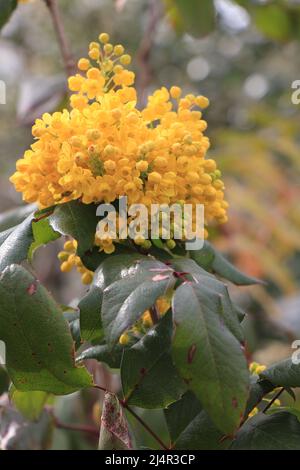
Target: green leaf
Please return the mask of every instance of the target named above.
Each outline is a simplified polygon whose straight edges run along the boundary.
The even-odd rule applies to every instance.
[[[78,247],[77,252],[80,257],[93,248],[98,219],[96,216],[96,212],[97,206],[94,204],[85,205],[77,201],[72,201],[56,207],[53,214],[49,218],[50,225],[54,231],[58,232],[63,235],[72,236],[78,243]]]
[[[174,4],[178,11],[182,27],[185,31],[197,37],[201,37],[206,35],[213,31],[215,24],[215,11],[213,1],[209,0],[187,0],[173,0],[172,4]]]
[[[18,390],[27,391],[35,390],[48,392],[56,394],[67,394],[91,385],[91,378],[84,368],[76,368],[74,364],[74,348],[68,325],[61,311],[44,287],[39,284],[22,266],[11,265],[0,275],[0,336],[6,345],[6,359],[9,376]]]
[[[238,426],[245,407],[248,394],[249,376],[247,365],[241,346],[237,340],[226,327],[217,313],[213,310],[211,300],[196,283],[184,283],[177,289],[173,298],[173,312],[176,328],[173,343],[173,356],[175,364],[188,385],[198,398],[216,426],[225,433],[231,434]]]
[[[5,368],[1,366],[0,367],[0,396],[4,393],[8,391],[10,382],[9,377]]]
[[[36,204],[27,204],[20,207],[6,211],[0,214],[0,232],[4,231],[13,227],[14,227],[22,222],[31,214],[36,210]],[[0,0],[0,5],[2,1]]]
[[[266,380],[260,380],[257,375],[252,375],[250,378],[251,385],[250,387],[250,391],[244,415],[244,419],[246,419],[250,413],[263,399],[267,394],[274,390],[275,386],[270,382]]]
[[[2,28],[7,21],[15,9],[17,5],[17,0],[0,0],[0,28]]]
[[[222,282],[199,266],[197,264],[194,260],[183,258],[173,261],[172,260],[172,265],[177,272],[179,271],[184,273],[185,277],[190,276],[190,278],[196,282],[205,295],[205,292],[212,305],[211,308],[220,315],[225,324],[231,332],[240,342],[244,341],[244,333],[240,324],[238,307],[233,304],[230,298],[227,286]]]
[[[63,312],[63,317],[67,320],[73,340],[74,341],[76,350],[81,346],[80,324],[79,321],[79,312],[75,310],[70,309]]]
[[[159,297],[164,295],[174,284],[173,270],[162,263],[158,261],[150,259],[142,259],[129,268],[125,273],[123,271],[121,280],[116,281],[105,289],[103,293],[102,314],[102,319],[103,325],[108,342],[111,345],[118,341],[121,334],[130,327],[141,317],[144,312],[152,306]]]
[[[18,390],[12,385],[10,392],[10,397],[16,408],[25,418],[31,421],[37,421],[40,417],[49,396],[49,394],[45,392],[41,391],[33,391],[25,392]]]
[[[167,408],[164,412],[171,439],[173,449],[194,450],[218,450],[227,448],[231,442],[227,439],[222,442],[222,434],[216,428],[209,417],[206,411],[204,411],[200,403],[192,392],[187,392],[181,399]]]
[[[244,424],[241,428],[231,446],[231,450],[300,450],[300,424],[297,418],[291,414],[286,412],[277,412],[270,415],[258,414]]]
[[[246,275],[240,271],[221,255],[209,242],[205,241],[204,246],[200,251],[195,250],[189,251],[190,256],[198,265],[202,267],[209,272],[213,272],[237,285],[242,285],[261,284],[264,282],[255,278]]]
[[[10,406],[9,403],[4,403],[4,407],[0,405],[0,450],[44,450],[49,448],[51,444],[51,439],[54,426],[53,425],[53,420],[50,414],[45,411],[44,410],[37,422],[29,422],[17,411]]]
[[[76,362],[81,362],[87,359],[96,359],[97,361],[106,363],[109,367],[114,368],[120,368],[122,356],[124,348],[120,344],[115,345],[113,349],[112,348],[104,344],[100,345],[93,346],[85,350],[77,357]]]
[[[17,264],[27,259],[29,250],[33,240],[32,225],[33,214],[30,215],[10,233],[0,247],[0,272],[4,270],[5,268],[11,264],[17,263]]]
[[[29,258],[32,259],[35,250],[39,248],[40,246],[45,245],[59,238],[60,234],[56,232],[52,228],[49,223],[49,219],[44,218],[37,221],[33,220],[32,224],[33,242],[31,245],[29,252]]]
[[[123,450],[132,449],[131,439],[125,415],[118,399],[114,394],[106,392],[104,398],[100,432],[99,443],[98,450]]]
[[[87,294],[80,302],[78,306],[80,313],[80,322],[81,336],[83,341],[98,342],[102,340],[104,335],[101,318],[101,309],[103,294],[103,290],[118,278],[122,277],[122,272],[139,259],[147,259],[137,253],[128,255],[121,255],[111,256],[102,262],[95,274],[92,286]]]
[[[256,26],[264,35],[273,40],[285,41],[291,37],[293,28],[293,24],[289,15],[288,10],[284,8],[284,6],[273,4],[268,5],[262,5],[253,9],[252,11],[254,19]]]
[[[294,364],[291,358],[289,358],[271,366],[260,374],[260,377],[269,381],[275,386],[290,387],[300,387],[300,364]]]
[[[132,347],[124,350],[121,366],[121,377],[124,399],[129,404],[135,405],[144,408],[162,408],[179,399],[186,389],[185,385],[179,376],[173,364],[170,354],[170,350],[173,331],[172,314],[170,310],[161,320],[158,324],[153,327]]]

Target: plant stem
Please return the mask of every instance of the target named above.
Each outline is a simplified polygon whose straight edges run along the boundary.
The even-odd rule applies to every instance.
[[[154,439],[158,442],[163,449],[168,450],[170,450],[169,449],[157,435],[147,424],[133,409],[129,407],[127,403],[125,402],[120,401],[120,402],[125,409],[135,418]]]
[[[67,76],[71,76],[75,70],[75,62],[73,57],[71,51],[66,35],[59,8],[58,5],[57,0],[44,0],[49,10],[51,16],[58,41],[62,56],[64,64],[65,69]]]
[[[283,392],[285,389],[283,386],[274,396],[272,399],[266,406],[262,411],[264,413],[266,413],[268,410],[280,396]]]
[[[74,424],[64,423],[60,421],[54,416],[53,416],[55,428],[62,429],[73,431],[82,432],[92,434],[97,437],[99,436],[99,431],[96,427],[88,425]]]

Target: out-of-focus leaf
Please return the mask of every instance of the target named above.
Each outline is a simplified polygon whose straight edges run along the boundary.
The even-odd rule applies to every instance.
[[[213,1],[211,0],[172,0],[170,3],[171,7],[175,8],[178,12],[178,22],[180,27],[186,32],[197,37],[201,37],[206,35],[213,31],[215,24],[215,10]]]
[[[26,217],[27,217],[31,214],[36,210],[36,205],[34,204],[26,204],[26,205],[0,213],[0,232],[5,231],[19,224],[24,221]]]
[[[101,419],[101,424],[98,450],[121,450],[132,449],[131,439],[125,415],[116,395],[107,392],[104,397],[103,408]]]
[[[258,29],[266,36],[271,39],[276,40],[287,40],[292,36],[293,32],[293,25],[288,11],[283,5],[273,4],[262,5],[252,9],[254,21]]]
[[[9,377],[5,368],[1,366],[0,367],[0,396],[8,391],[10,382]]]
[[[91,385],[91,378],[84,368],[76,368],[74,364],[74,346],[67,323],[61,311],[44,287],[39,284],[34,277],[21,266],[11,265],[0,275],[0,331],[1,339],[6,343],[6,363],[9,376],[18,390],[27,391],[37,390],[58,394],[67,394]]]
[[[45,411],[43,411],[38,421],[34,422],[26,420],[21,414],[9,405],[7,397],[5,396],[0,398],[0,450],[44,450],[49,448],[51,444],[51,438],[53,430],[53,418]]]
[[[11,15],[15,9],[17,5],[17,0],[0,0],[0,30],[8,20]]]
[[[62,74],[57,76],[49,77],[45,76],[39,77],[33,77],[21,81],[20,86],[19,99],[17,105],[17,116],[18,120],[21,125],[32,125],[36,118],[41,117],[46,112],[50,112],[56,110],[66,94],[66,85],[65,78]]]
[[[31,391],[25,392],[18,390],[12,385],[10,392],[10,397],[16,408],[25,418],[31,421],[35,421],[39,419],[49,396],[49,394],[45,392],[41,391]]]
[[[175,364],[189,387],[200,401],[217,428],[225,433],[230,434],[236,430],[243,414],[248,396],[249,376],[246,360],[240,344],[225,326],[220,317],[213,309],[208,295],[195,283],[184,283],[175,291],[172,308],[176,327],[172,348],[172,352]]]
[[[179,376],[175,368],[170,355],[170,349],[173,332],[172,315],[170,310],[157,325],[150,329],[148,333],[141,338],[134,346],[124,351],[121,367],[121,376],[124,399],[127,403],[138,406],[142,408],[162,408],[179,399],[186,389],[185,385]]]

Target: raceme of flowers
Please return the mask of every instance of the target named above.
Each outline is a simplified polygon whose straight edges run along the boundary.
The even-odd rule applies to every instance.
[[[17,170],[11,178],[16,190],[23,193],[23,199],[28,202],[37,202],[41,209],[79,199],[84,204],[116,201],[120,196],[127,196],[128,204],[141,203],[150,209],[151,203],[170,205],[176,203],[203,204],[205,209],[205,224],[227,222],[226,210],[228,205],[224,198],[224,185],[214,160],[205,158],[209,145],[209,140],[204,134],[207,124],[202,118],[202,110],[210,104],[205,96],[182,95],[181,88],[174,86],[169,90],[164,87],[155,91],[148,99],[147,106],[140,111],[137,107],[137,97],[134,85],[134,73],[125,67],[131,63],[131,57],[126,54],[122,45],[113,46],[109,41],[109,35],[103,32],[99,37],[99,42],[92,42],[89,47],[88,58],[81,58],[78,63],[79,73],[69,78],[70,100],[70,110],[43,115],[41,119],[37,119],[32,129],[35,141],[16,164]],[[116,240],[109,238],[99,240],[96,235],[95,245],[107,253],[113,253]],[[146,249],[151,246],[151,240],[135,240]],[[176,245],[171,236],[167,247],[172,250]],[[207,236],[207,229],[200,236]]]

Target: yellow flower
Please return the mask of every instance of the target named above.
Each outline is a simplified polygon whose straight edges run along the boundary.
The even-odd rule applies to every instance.
[[[180,87],[161,88],[149,96],[147,105],[143,110],[137,109],[137,98],[134,86],[134,74],[125,67],[131,62],[122,45],[112,46],[106,33],[101,33],[99,41],[90,44],[88,57],[80,59],[78,63],[79,73],[69,77],[68,83],[71,91],[70,108],[52,114],[46,113],[36,121],[32,129],[34,141],[31,147],[17,163],[16,171],[10,179],[17,191],[22,192],[24,201],[37,203],[42,208],[78,199],[85,204],[116,201],[121,196],[128,196],[128,203],[159,204],[164,203],[170,205],[178,202],[204,205],[205,224],[226,222],[228,205],[224,198],[224,185],[215,161],[206,157],[210,144],[205,132],[207,125],[199,108],[204,109],[210,104],[207,98],[190,94],[183,97]],[[96,237],[95,244],[106,253],[113,253],[115,240],[100,240]],[[142,247],[151,246],[151,242],[146,239]],[[175,248],[172,240],[167,243],[169,249]],[[68,269],[69,265],[64,265],[64,269]],[[84,280],[90,279],[85,275]]]

